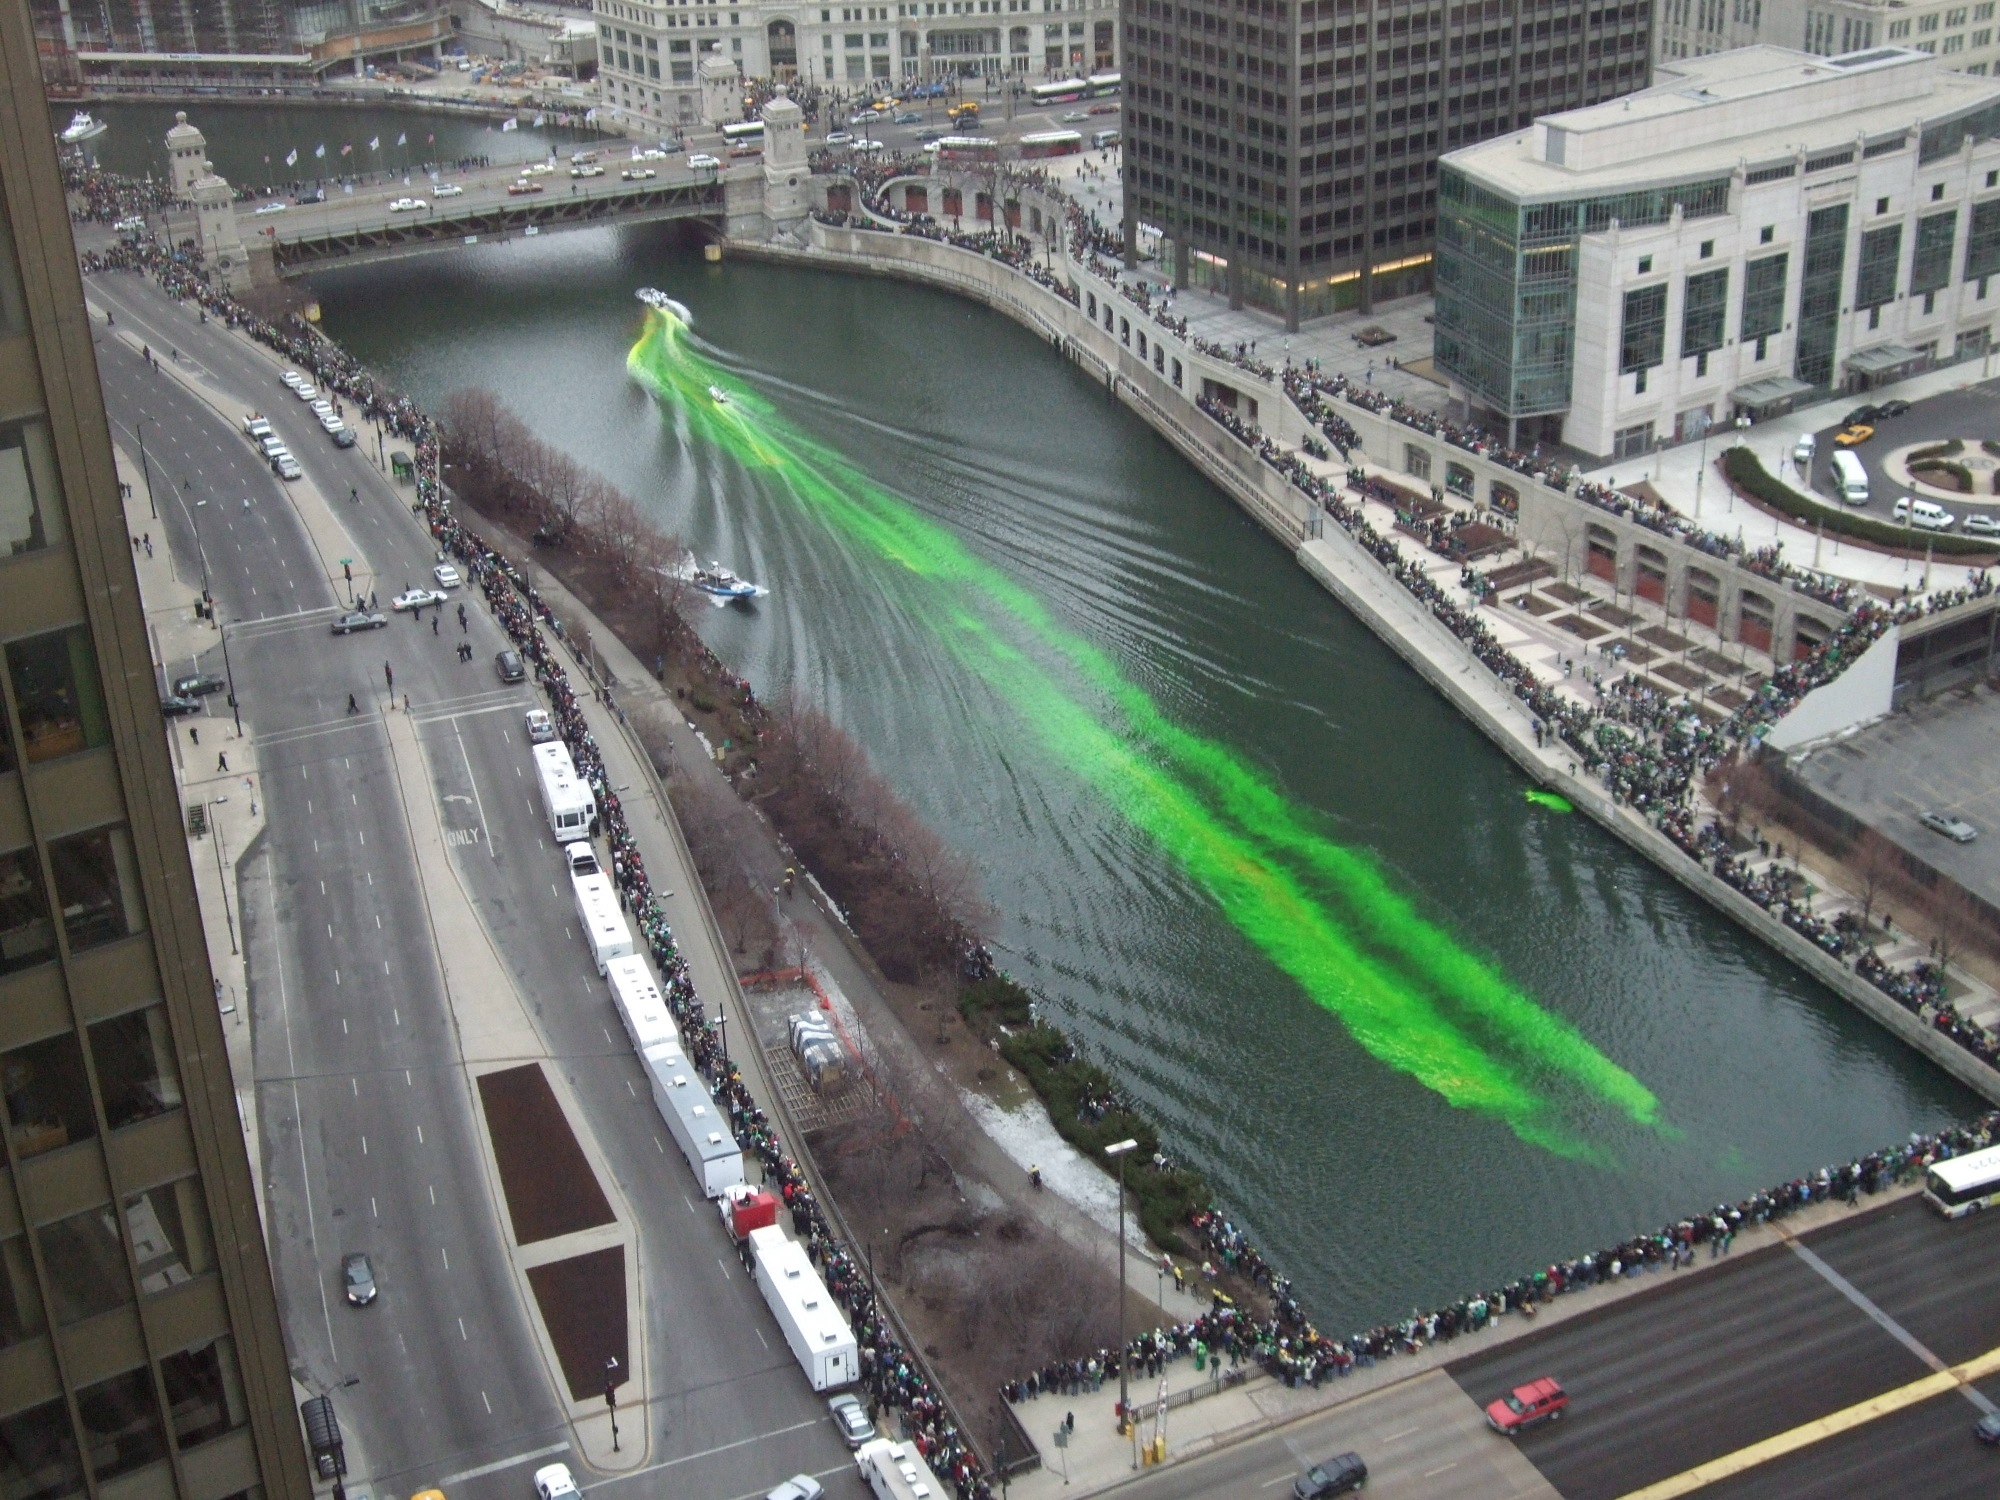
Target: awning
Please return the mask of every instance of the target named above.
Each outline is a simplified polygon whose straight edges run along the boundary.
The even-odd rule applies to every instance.
[[[1785,376],[1771,376],[1751,382],[1731,392],[1730,400],[1733,405],[1756,409],[1794,400],[1816,389],[1809,383]]]
[[[1923,360],[1927,357],[1923,352],[1900,344],[1884,344],[1854,353],[1843,362],[1848,372],[1868,376],[1883,374]]]

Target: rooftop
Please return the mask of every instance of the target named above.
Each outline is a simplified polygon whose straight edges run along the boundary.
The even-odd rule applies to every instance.
[[[1545,117],[1526,129],[1447,154],[1445,163],[1515,199],[1565,198],[1713,175],[1880,138],[2000,101],[2000,81],[1946,70],[1929,54],[1892,46],[1826,58],[1781,47],[1761,45],[1657,64],[1655,85],[1619,99]]]

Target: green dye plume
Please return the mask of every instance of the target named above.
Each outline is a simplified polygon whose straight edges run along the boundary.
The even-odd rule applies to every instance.
[[[1314,1001],[1335,1015],[1370,1054],[1458,1106],[1496,1116],[1521,1138],[1568,1157],[1609,1160],[1565,1119],[1565,1097],[1578,1091],[1644,1125],[1662,1125],[1658,1099],[1566,1021],[1539,1006],[1490,962],[1465,949],[1394,888],[1371,857],[1314,831],[1313,820],[1225,744],[1179,727],[1099,649],[1057,622],[1038,598],[828,447],[786,425],[765,401],[727,380],[688,345],[680,319],[653,308],[627,368],[660,399],[684,411],[695,434],[771,477],[823,525],[910,575],[909,606],[959,665],[1008,702],[1051,757],[1089,785],[1210,895],[1231,923]]]

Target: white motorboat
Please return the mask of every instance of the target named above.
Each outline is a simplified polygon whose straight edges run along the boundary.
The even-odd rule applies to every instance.
[[[638,288],[635,294],[638,300],[650,307],[670,314],[686,325],[692,326],[692,315],[687,307],[658,290],[650,287]]]
[[[717,385],[712,384],[708,386],[708,393],[716,405],[725,407],[731,404],[727,392]]]
[[[63,145],[78,145],[101,137],[108,129],[108,123],[97,120],[87,112],[79,111],[74,114],[71,123],[59,133],[58,138]]]
[[[686,555],[673,574],[706,593],[717,606],[735,603],[747,604],[767,594],[769,590],[744,579],[719,562],[711,560],[707,565],[700,565],[692,553]]]

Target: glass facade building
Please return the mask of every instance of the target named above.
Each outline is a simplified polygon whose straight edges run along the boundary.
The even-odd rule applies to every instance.
[[[0,1114],[0,1491],[39,1500],[307,1500],[310,1484],[181,820],[180,799],[159,717],[153,668],[27,5],[0,3],[0,64],[11,83],[0,103]]]

